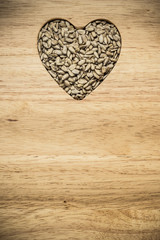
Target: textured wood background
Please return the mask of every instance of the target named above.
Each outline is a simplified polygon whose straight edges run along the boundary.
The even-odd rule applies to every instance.
[[[115,0],[111,1],[107,0],[56,0],[52,1],[0,0],[0,7],[0,240],[129,240],[160,240],[160,234],[160,4],[159,0]],[[122,51],[118,62],[111,74],[95,91],[82,101],[75,101],[63,91],[52,79],[42,65],[37,52],[36,43],[38,31],[47,20],[55,17],[66,18],[76,26],[83,26],[93,19],[106,18],[113,22],[118,28],[122,36]]]

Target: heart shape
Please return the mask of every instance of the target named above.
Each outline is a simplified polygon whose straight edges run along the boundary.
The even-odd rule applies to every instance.
[[[43,64],[49,73],[62,88],[71,96],[75,99],[81,100],[87,95],[91,93],[106,77],[114,67],[119,57],[121,48],[121,36],[116,26],[107,20],[95,20],[86,25],[84,28],[76,29],[69,21],[61,19],[55,19],[46,23],[40,30],[38,37],[38,51]]]

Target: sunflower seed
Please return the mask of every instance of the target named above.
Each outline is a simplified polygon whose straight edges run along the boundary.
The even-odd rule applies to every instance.
[[[120,40],[120,36],[117,34],[113,36],[113,38],[115,41],[119,41]]]
[[[71,43],[73,42],[73,39],[69,38],[66,38],[66,42]]]
[[[48,48],[50,48],[52,44],[52,42],[50,38],[47,43],[48,43]]]
[[[98,61],[98,63],[101,63],[105,60],[103,58],[99,58]]]
[[[67,49],[66,45],[64,45],[62,51],[62,52],[65,56],[67,53]]]
[[[101,75],[103,73],[99,70],[95,69],[95,71],[97,75]]]
[[[56,79],[56,74],[51,71],[48,71],[54,79],[55,77]]]
[[[94,70],[95,69],[95,65],[93,64],[91,64],[91,70]]]
[[[108,51],[106,52],[107,56],[113,56],[113,53],[112,53]]]
[[[91,89],[91,85],[90,85],[84,89],[88,90],[87,91]]]
[[[48,41],[48,37],[44,36],[43,38],[43,42]]]
[[[77,81],[81,84],[85,84],[87,81],[84,79],[80,79]]]
[[[107,56],[104,61],[104,65],[106,65],[108,63],[109,59]]]
[[[38,51],[41,52],[42,42],[40,40],[38,43]]]
[[[91,43],[92,42],[88,41],[86,43],[86,47],[89,47]]]
[[[74,73],[70,70],[68,70],[68,74],[69,72],[70,77],[74,77]]]
[[[51,49],[50,47],[46,52],[47,55],[50,55],[53,51],[52,47]]]
[[[53,28],[54,32],[57,32],[58,31],[56,27],[54,25]]]
[[[68,72],[68,68],[66,66],[62,66],[61,68],[64,72]]]
[[[85,30],[83,30],[79,29],[78,31],[77,29],[77,33],[82,34],[80,35],[85,34]]]
[[[69,76],[69,74],[67,73],[63,75],[62,80],[66,80]]]
[[[76,64],[71,64],[73,65],[70,65],[69,69],[72,71],[73,70],[76,68]]]
[[[89,64],[88,64],[85,69],[85,71],[88,71],[90,69],[91,65]]]
[[[94,77],[98,79],[99,79],[99,75],[95,72],[93,72]]]
[[[89,55],[93,54],[93,50],[86,52],[87,55]]]
[[[121,45],[120,41],[118,41],[117,44],[118,47],[122,46]]]
[[[84,86],[85,89],[89,84],[89,82],[87,82]]]
[[[91,33],[94,38],[97,36],[95,32],[93,30],[92,33]]]
[[[100,43],[103,43],[103,35],[100,35],[99,40]]]
[[[71,73],[77,74],[75,75],[79,74],[79,70],[75,69],[71,71],[73,72]]]
[[[76,94],[80,92],[76,89],[73,89],[72,92],[72,94]]]
[[[57,41],[55,39],[51,39],[52,46],[53,45],[57,45]]]
[[[102,69],[102,73],[104,74],[106,72],[107,68],[103,66]]]
[[[92,72],[88,72],[87,75],[90,79],[91,78],[93,77],[93,73]]]
[[[85,60],[82,60],[78,62],[78,66],[79,64],[80,66],[84,64],[85,62]]]
[[[69,85],[70,87],[70,85],[69,81],[65,80],[64,83],[64,85],[68,87]]]
[[[75,53],[75,49],[71,46],[70,45],[69,50],[71,53]]]
[[[91,32],[95,29],[91,26],[87,28],[87,31]]]
[[[99,56],[97,52],[95,51],[94,50],[94,54],[96,58],[99,58]]]
[[[79,34],[78,40],[79,44],[82,44],[82,38]]]
[[[55,50],[54,53],[58,55],[61,55],[63,53],[59,50]]]

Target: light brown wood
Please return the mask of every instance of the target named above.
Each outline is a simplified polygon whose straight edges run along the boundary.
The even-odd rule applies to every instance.
[[[49,1],[24,1],[0,1],[0,16],[1,20],[0,37],[0,161],[0,239],[5,240],[108,240],[160,240],[160,234],[160,102],[160,20],[159,16],[160,8],[159,0],[150,1],[146,0],[127,1],[117,0],[111,1],[107,0]],[[52,79],[42,65],[38,55],[36,44],[37,35],[42,25],[48,20],[56,17],[67,19],[77,27],[86,25],[89,21],[100,18],[108,19],[118,27],[122,37],[122,50],[119,60],[111,74],[97,89],[82,101],[75,101],[63,91]]]

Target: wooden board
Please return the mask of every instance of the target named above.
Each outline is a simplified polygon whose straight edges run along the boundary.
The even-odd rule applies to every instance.
[[[160,0],[113,0],[88,0],[68,0],[40,1],[24,0],[7,1],[1,0],[0,6],[0,121],[0,239],[5,240],[108,240],[160,240],[160,66]],[[122,36],[122,51],[118,62],[111,74],[95,91],[82,101],[75,101],[63,91],[52,79],[42,65],[38,55],[36,45],[37,35],[42,25],[48,20],[56,17],[67,19],[78,27],[86,25],[89,21],[100,18],[108,19],[117,26]]]

